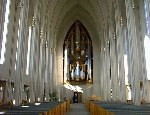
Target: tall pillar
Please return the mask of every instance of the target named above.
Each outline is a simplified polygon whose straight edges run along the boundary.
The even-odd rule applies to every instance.
[[[116,0],[114,6],[115,4],[114,8],[115,6],[115,14],[116,30],[116,35],[117,47],[118,63],[118,76],[119,82],[118,80],[119,86],[119,90],[118,92],[119,100],[125,102],[126,100],[126,95],[125,91],[126,92],[125,80],[125,76],[124,61],[124,35],[123,28],[124,30],[122,22],[123,20],[122,14],[122,10],[121,7],[123,7],[122,4],[123,1],[121,0]]]
[[[45,101],[49,101],[49,73],[48,75],[49,67],[48,63],[49,61],[49,53],[47,41],[46,42],[46,49],[45,56],[46,54],[45,63]]]
[[[40,54],[39,59],[40,57],[39,62],[39,97],[38,97],[40,102],[41,101],[43,100],[44,88],[44,84],[43,71],[44,73],[43,68],[43,62],[44,58],[43,60],[44,56],[44,52],[43,54],[44,47],[44,43],[42,35],[40,37]]]
[[[40,82],[41,78],[40,80],[39,69],[39,54],[40,48],[39,44],[40,40],[39,32],[41,35],[40,30],[40,19],[39,12],[40,12],[39,10],[40,4],[39,0],[36,0],[36,3],[34,9],[34,16],[32,22],[31,40],[31,46],[30,57],[31,61],[30,66],[30,73],[29,71],[30,79],[30,84],[29,88],[30,96],[29,98],[32,103],[36,101],[40,101],[41,97],[40,99],[40,90],[39,92],[42,82]]]
[[[34,41],[34,37],[35,39],[34,33],[35,29],[34,28],[36,27],[32,26],[31,29],[31,41],[30,50],[31,48],[30,53],[30,58],[29,73],[30,78],[29,91],[29,98],[30,100],[28,101],[34,103],[35,101],[35,85],[34,70],[34,62],[35,64],[34,59],[34,54],[35,56],[34,49],[35,49],[34,44],[35,46]],[[33,21],[34,23],[34,20]]]
[[[101,85],[100,83],[101,87],[101,95],[103,99],[103,92],[104,94],[103,90],[104,92],[103,83],[104,85],[103,80],[103,71],[104,73],[103,64],[103,54],[104,56],[103,52],[103,48],[104,50],[103,45],[103,39],[101,39],[100,38],[101,43],[100,52],[100,61],[101,67],[100,65],[101,69],[100,67],[101,71],[101,76],[100,74],[101,81]],[[101,34],[102,38],[103,38],[103,31],[102,29]]]
[[[114,101],[118,100],[118,71],[117,67],[118,67],[117,59],[117,55],[116,40],[116,31],[115,20],[115,16],[114,3],[112,3],[112,8],[111,12],[112,11],[110,15],[111,19],[110,20],[110,31],[109,29],[110,33],[109,35],[110,43],[110,55],[111,71],[111,80],[112,96],[112,100]]]
[[[116,31],[115,18],[115,14],[114,3],[112,2],[111,10],[110,14],[109,27],[109,39],[110,45],[109,43],[110,47],[110,64],[111,68],[110,66],[111,72],[111,92],[112,98],[110,98],[114,101],[118,100],[118,71],[117,66],[118,68],[117,58],[116,39]]]
[[[102,96],[104,100],[107,100],[108,84],[107,86],[107,59],[106,44],[106,39],[104,38],[107,38],[106,35],[107,37],[106,33],[107,35],[106,29],[106,25],[104,25],[103,36],[103,42],[101,48],[102,46],[102,62],[103,60],[102,65]]]
[[[110,21],[108,17],[106,28],[106,36],[105,40],[106,38],[105,45],[106,43],[105,47],[106,51],[105,49],[106,57],[106,65],[105,63],[106,67],[106,77],[107,91],[107,100],[109,100],[110,102],[111,98],[111,87],[110,82],[111,84],[110,79],[110,48],[109,44],[110,46],[109,33],[109,27],[110,29],[109,21]]]
[[[130,61],[129,65],[132,69],[132,71],[129,71],[133,73],[130,73],[131,81],[131,93],[133,101],[136,105],[140,105],[140,79],[139,75],[140,77],[139,68],[139,59],[138,54],[139,56],[138,47],[138,37],[136,33],[137,32],[136,27],[135,15],[133,9],[132,5],[132,1],[128,0],[125,0],[126,11],[127,23],[127,27],[129,34],[128,38],[129,46],[129,55]]]
[[[52,95],[53,91],[53,80],[52,67],[53,62],[52,57],[52,48],[51,47],[50,52],[49,56],[50,54],[49,58],[50,62],[49,60],[49,66],[50,80],[50,92]]]
[[[26,66],[26,53],[27,53],[25,44],[27,44],[27,39],[26,41],[27,35],[28,35],[26,31],[28,28],[27,24],[28,20],[28,16],[29,4],[29,0],[25,0],[27,1],[21,1],[21,6],[22,4],[20,14],[20,25],[19,29],[18,44],[18,52],[17,59],[16,70],[15,85],[15,103],[16,105],[20,105],[23,99],[23,94],[24,84],[23,80],[25,75],[27,74],[25,74]]]

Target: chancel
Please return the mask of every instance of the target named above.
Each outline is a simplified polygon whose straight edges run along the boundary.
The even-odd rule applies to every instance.
[[[0,113],[10,114],[47,115],[59,115],[61,112],[63,115],[76,114],[80,115],[119,114],[140,114],[145,115],[150,113],[150,29],[150,0],[0,0]],[[82,108],[83,112],[77,110],[81,110]]]
[[[92,83],[93,81],[93,55],[92,42],[88,32],[87,31],[83,25],[78,21],[76,21],[71,27],[68,32],[65,38],[63,48],[64,49],[63,52],[64,52],[63,57],[64,55],[63,60],[64,64],[63,68],[64,74],[64,83],[78,84],[82,85],[80,84]]]

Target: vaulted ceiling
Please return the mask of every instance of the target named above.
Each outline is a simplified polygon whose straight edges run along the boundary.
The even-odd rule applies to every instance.
[[[52,0],[50,1],[49,2],[49,11],[51,19],[52,19],[53,25],[55,27],[55,31],[61,31],[64,27],[68,22],[68,26],[72,24],[77,19],[81,21],[89,31],[91,31],[87,28],[91,28],[91,30],[94,30],[94,34],[98,33],[103,26],[102,26],[105,22],[108,17],[109,13],[109,9],[112,1],[104,0]]]
[[[53,26],[55,34],[56,34],[56,38],[60,38],[61,35],[64,38],[71,25],[77,20],[81,20],[80,21],[87,29],[90,35],[94,38],[100,38],[100,32],[107,20],[111,10],[110,10],[113,0],[73,0],[38,0],[41,1],[43,4],[43,8],[48,10],[47,11],[50,23]],[[34,7],[34,0],[32,0],[32,3],[31,3]]]

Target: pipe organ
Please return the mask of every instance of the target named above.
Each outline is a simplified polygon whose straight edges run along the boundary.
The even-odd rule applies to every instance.
[[[63,71],[64,83],[76,84],[80,84],[93,83],[93,51],[92,42],[89,34],[85,27],[78,21],[76,21],[71,27],[68,32],[65,38],[63,48]]]

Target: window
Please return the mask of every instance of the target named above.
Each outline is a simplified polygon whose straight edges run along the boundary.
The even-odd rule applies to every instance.
[[[148,36],[150,36],[149,29],[149,12],[148,1],[146,0],[144,0],[144,8],[145,16],[146,28],[146,32]]]
[[[1,57],[0,60],[0,64],[3,64],[5,60],[5,56],[6,48],[7,38],[8,28],[7,27],[9,22],[9,18],[8,18],[10,11],[9,7],[10,5],[10,0],[7,0],[5,6],[4,20],[3,27],[2,41]]]
[[[145,55],[146,63],[147,75],[147,79],[150,80],[150,50],[149,52],[150,46],[150,34],[149,29],[150,25],[149,20],[149,9],[150,11],[149,6],[149,2],[146,0],[144,0],[144,9],[145,15],[146,29],[146,34],[144,40]]]
[[[150,38],[149,37],[145,35],[144,43],[145,53],[146,62],[147,76],[148,80],[150,80],[150,49],[149,51],[150,47]]]
[[[27,56],[27,60],[26,73],[28,76],[29,72],[29,62],[30,54],[29,56],[30,52],[30,47],[31,35],[31,27],[29,27],[29,31],[28,40],[28,47]]]
[[[17,38],[17,42],[16,53],[16,61],[17,62],[18,50],[19,43],[18,45],[18,40]],[[18,38],[19,38],[20,27],[19,29],[20,25],[20,19],[19,19],[18,32],[18,36],[17,34]],[[16,69],[16,64],[15,62],[15,71]]]

